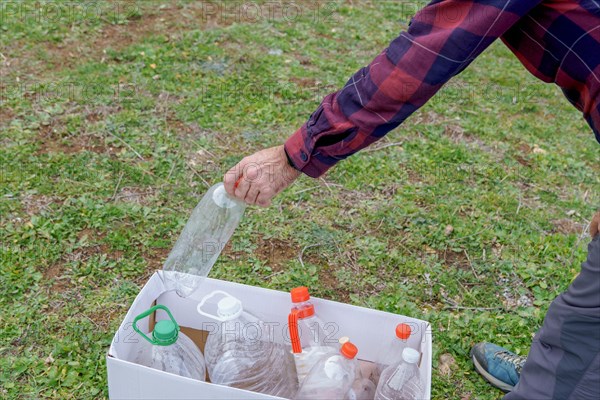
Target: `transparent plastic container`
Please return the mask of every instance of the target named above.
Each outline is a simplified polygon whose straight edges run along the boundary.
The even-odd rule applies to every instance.
[[[383,371],[387,366],[398,363],[402,358],[403,350],[407,347],[407,343],[411,333],[411,327],[407,324],[401,323],[396,326],[395,335],[389,344],[382,346],[376,361],[376,367],[373,373],[373,381],[377,384]]]
[[[420,354],[417,350],[410,348],[403,349],[402,360],[385,368],[381,375],[375,396],[375,400],[419,400],[423,398],[424,388],[419,369],[417,365],[420,358]]]
[[[239,300],[225,292],[215,291],[204,297],[198,306],[198,312],[219,322],[208,336],[204,353],[209,377],[212,383],[224,385],[280,397],[291,398],[295,395],[297,388],[296,371],[291,352],[284,346],[273,341],[274,330],[269,328],[259,318],[244,310],[242,304]],[[223,297],[218,301],[216,314],[212,314],[204,310],[205,305],[209,299],[214,298],[219,295]]]
[[[376,386],[371,380],[360,375],[359,377],[355,378],[348,396],[349,400],[373,400],[375,395],[376,390]],[[360,367],[358,370],[360,371]]]
[[[350,400],[373,400],[375,393],[376,389],[376,385],[369,379],[363,375],[361,368],[359,367],[356,374],[353,384],[348,396]],[[345,336],[338,339],[338,350],[346,343],[350,341],[349,337]]]
[[[157,305],[134,318],[133,329],[146,340],[139,343],[141,344],[133,362],[152,368],[190,378],[204,381],[206,376],[205,361],[201,352],[191,339],[181,332],[179,327],[167,307],[161,305]],[[149,337],[138,328],[137,322],[160,309],[166,311],[171,320],[161,320],[156,323]]]
[[[211,187],[194,209],[180,236],[164,264],[161,274],[164,283],[169,290],[175,290],[182,297],[187,297],[197,289],[209,272],[240,222],[246,207],[245,203],[229,196],[226,192],[222,182]]]
[[[291,312],[289,321],[290,335],[292,339],[294,359],[298,376],[298,382],[301,383],[308,374],[314,365],[324,356],[338,353],[339,349],[335,342],[329,344],[324,329],[324,322],[317,316],[314,306],[310,301],[310,295],[307,287],[298,287],[291,290],[291,297],[293,305]],[[299,346],[293,344],[299,340]]]
[[[354,395],[351,392],[352,386],[356,376],[358,368],[357,360],[355,358],[358,351],[357,347],[350,342],[344,343],[338,353],[323,357],[316,363],[304,380],[294,400],[318,400],[325,399],[348,400]]]

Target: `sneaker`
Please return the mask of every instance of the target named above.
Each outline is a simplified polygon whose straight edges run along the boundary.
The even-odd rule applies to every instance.
[[[471,351],[471,357],[477,372],[481,374],[484,378],[494,386],[506,392],[512,391],[519,380],[522,369],[527,357],[520,356],[492,343],[483,342],[474,346]]]

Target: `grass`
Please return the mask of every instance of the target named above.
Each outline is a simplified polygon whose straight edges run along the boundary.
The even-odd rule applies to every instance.
[[[325,94],[341,86],[354,71],[369,62],[406,24],[413,8],[397,2],[365,2],[303,3],[299,13],[266,12],[269,2],[253,3],[263,14],[251,18],[231,9],[206,9],[208,3],[163,0],[133,3],[103,2],[94,14],[70,2],[40,3],[72,8],[73,12],[42,18],[31,12],[16,14],[3,3],[0,132],[0,168],[0,395],[5,398],[107,398],[104,354],[122,318],[143,283],[161,265],[199,198],[232,165],[248,153],[280,143],[306,120]],[[588,126],[555,87],[536,82],[501,43],[496,43],[427,105],[370,150],[342,162],[321,181],[303,177],[266,209],[250,208],[210,276],[283,290],[302,284],[310,286],[315,295],[429,320],[434,328],[433,398],[496,399],[503,396],[474,373],[467,355],[473,343],[488,339],[525,355],[551,300],[573,280],[585,255],[584,228],[599,202],[598,146]]]

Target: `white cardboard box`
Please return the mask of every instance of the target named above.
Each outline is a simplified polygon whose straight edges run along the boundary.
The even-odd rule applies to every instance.
[[[159,273],[155,273],[138,294],[114,338],[107,355],[107,365],[109,397],[114,400],[131,399],[277,399],[280,398],[195,380],[148,368],[131,362],[142,338],[133,331],[132,324],[134,318],[157,303],[167,306],[182,329],[187,334],[203,349],[205,337],[216,323],[197,313],[196,306],[204,295],[215,290],[223,290],[240,299],[246,309],[254,312],[274,326],[276,342],[287,342],[287,319],[291,306],[289,293],[207,278],[200,288],[186,300],[171,292],[167,292]],[[335,339],[348,335],[359,349],[358,359],[368,361],[375,360],[379,344],[388,342],[398,323],[409,323],[413,329],[408,345],[421,351],[420,369],[426,385],[425,399],[430,399],[431,377],[432,338],[430,325],[426,321],[317,298],[311,298],[320,317],[326,324],[328,333]],[[140,328],[149,331],[151,323],[140,322]],[[161,315],[156,316],[157,321],[168,317],[160,310]]]

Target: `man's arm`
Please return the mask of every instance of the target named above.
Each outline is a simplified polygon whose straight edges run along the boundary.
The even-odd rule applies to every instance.
[[[439,0],[432,2],[417,13],[412,20],[407,31],[402,33],[366,67],[358,71],[340,91],[328,95],[306,123],[285,142],[285,150],[296,169],[312,177],[319,177],[339,161],[353,154],[374,142],[396,127],[431,98],[450,78],[458,74],[474,60],[480,53],[542,0],[489,0],[475,1]],[[265,204],[249,198],[248,194],[261,193],[268,188],[268,183],[256,180],[243,179],[236,190],[232,184],[243,174],[236,165],[225,177],[225,187],[232,194],[250,203]],[[251,156],[244,160],[260,165],[265,160]],[[277,182],[278,191],[292,182]],[[258,194],[256,198],[260,200],[265,199]],[[278,158],[285,159],[285,153]]]

